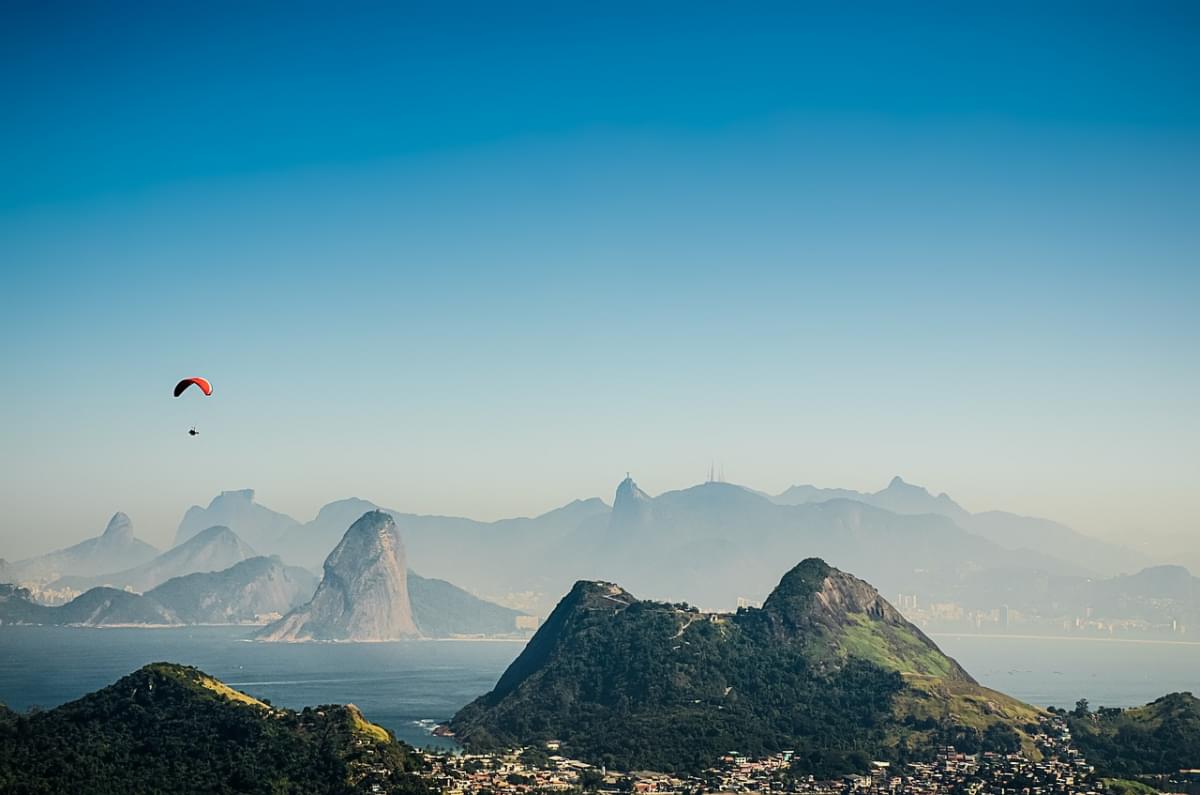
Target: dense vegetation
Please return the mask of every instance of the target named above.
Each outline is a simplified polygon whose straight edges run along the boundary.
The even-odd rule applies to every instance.
[[[1141,707],[1126,709],[1103,707],[1092,711],[1086,701],[1080,701],[1075,709],[1065,714],[1075,742],[1086,757],[1103,775],[1121,777],[1154,774],[1166,774],[1189,768],[1200,768],[1200,701],[1190,693],[1172,693]]]
[[[414,773],[420,758],[378,726],[366,722],[354,707],[326,706],[296,712],[274,708],[235,691],[192,668],[160,663],[148,666],[99,691],[47,712],[19,716],[0,709],[0,792],[19,794],[79,792],[119,794],[185,792],[236,793],[350,793],[368,791],[377,783],[394,792],[425,792],[424,784]]]
[[[897,614],[884,616],[874,589],[817,561],[806,561],[787,575],[762,610],[744,610],[735,615],[709,616],[685,606],[639,600],[614,585],[580,582],[560,604],[491,692],[466,707],[452,720],[452,729],[473,748],[490,748],[559,740],[566,754],[615,768],[696,771],[730,750],[756,755],[793,749],[798,772],[831,775],[863,769],[871,759],[900,759],[921,754],[935,743],[958,740],[988,750],[1015,750],[1022,743],[1017,731],[995,716],[974,726],[948,717],[948,698],[937,702],[937,713],[919,710],[932,700],[931,690],[916,691],[900,671],[940,671],[937,683],[983,690]],[[855,600],[866,600],[875,615],[852,614]],[[832,576],[835,590],[814,598]],[[863,633],[864,624],[886,625],[888,629]],[[852,653],[870,641],[872,654]]]

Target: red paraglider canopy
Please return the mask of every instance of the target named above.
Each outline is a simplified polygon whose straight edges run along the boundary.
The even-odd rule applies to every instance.
[[[199,377],[192,377],[181,380],[174,388],[174,397],[178,397],[193,384],[200,388],[206,396],[211,395],[213,390],[211,383],[206,379]]]

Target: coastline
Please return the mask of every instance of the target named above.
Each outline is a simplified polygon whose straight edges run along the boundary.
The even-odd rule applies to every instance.
[[[1012,640],[1033,640],[1080,641],[1106,643],[1116,643],[1158,645],[1191,646],[1200,646],[1200,641],[1182,641],[1161,639],[1120,638],[1106,637],[1047,635],[968,633],[943,632],[945,633],[928,633],[931,638],[952,638]]]
[[[462,642],[511,643],[526,644],[529,637],[500,636],[419,636],[405,638],[382,640],[312,639],[277,641],[266,641],[251,637],[239,638],[240,641],[256,643],[298,644],[373,644],[452,641]],[[90,630],[118,629],[175,630],[199,628],[258,629],[269,625],[269,623],[205,623],[183,624],[117,623],[95,625],[78,623],[50,624],[14,622],[0,624],[0,628],[15,627],[52,627],[69,629]]]

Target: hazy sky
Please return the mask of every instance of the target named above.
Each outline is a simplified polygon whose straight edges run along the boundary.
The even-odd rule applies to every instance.
[[[627,469],[651,494],[700,481],[714,459],[733,481],[776,492],[793,483],[878,489],[897,472],[978,510],[998,507],[1057,518],[1090,533],[1138,539],[1149,533],[1196,533],[1200,453],[1200,6],[1193,3],[802,4],[711,4],[541,4],[325,5],[9,2],[0,13],[0,362],[0,557],[19,558],[96,533],[115,509],[129,512],[141,537],[166,544],[185,508],[224,489],[255,487],[262,502],[307,520],[323,502],[353,494],[406,510],[489,517],[540,512],[576,497],[610,494]],[[197,373],[213,380],[215,396],[169,397],[176,379]]]

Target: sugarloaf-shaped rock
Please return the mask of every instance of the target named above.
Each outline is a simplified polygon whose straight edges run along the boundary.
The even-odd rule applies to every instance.
[[[406,561],[402,542],[394,520],[389,514],[379,511],[369,511],[351,525],[340,542],[324,562],[324,576],[310,602],[294,610],[258,634],[258,639],[270,641],[340,640],[351,641],[387,641],[419,636],[408,594]]]
[[[489,693],[463,708],[451,721],[451,728],[468,747],[483,749],[562,741],[563,754],[623,769],[698,771],[732,748],[754,756],[792,749],[800,769],[824,776],[862,769],[870,759],[896,760],[929,755],[936,746],[1036,752],[1024,728],[1038,719],[1038,710],[978,685],[965,671],[864,582],[817,559],[807,559],[786,574],[761,609],[741,609],[735,614],[704,613],[685,605],[640,600],[614,583],[581,581],[573,587]]]

